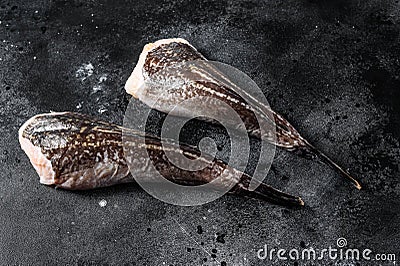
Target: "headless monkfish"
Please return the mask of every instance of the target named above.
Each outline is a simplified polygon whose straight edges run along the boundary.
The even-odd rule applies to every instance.
[[[70,190],[84,190],[121,184],[136,181],[130,172],[137,178],[144,178],[146,182],[158,182],[157,177],[147,175],[148,164],[143,158],[147,155],[152,164],[163,177],[172,182],[190,186],[208,183],[220,176],[224,177],[215,185],[215,189],[222,189],[234,182],[234,186],[230,189],[230,193],[264,200],[277,204],[299,206],[304,204],[301,198],[287,194],[261,182],[255,190],[248,190],[251,177],[219,160],[203,154],[195,147],[187,145],[178,144],[172,141],[161,140],[157,137],[96,119],[79,113],[65,112],[61,113],[47,113],[34,116],[24,123],[19,130],[19,140],[21,147],[27,155],[40,178],[40,183]],[[183,154],[190,159],[196,159],[200,158],[206,163],[206,167],[197,171],[184,170],[171,163],[165,155],[165,150],[172,154]]]
[[[179,38],[158,40],[145,46],[134,69],[125,86],[126,92],[153,108],[163,112],[179,116],[190,116],[193,108],[172,109],[181,102],[196,96],[204,96],[217,99],[231,106],[240,116],[243,121],[249,135],[266,141],[281,148],[295,152],[308,158],[315,158],[331,167],[354,184],[356,188],[361,189],[361,184],[347,172],[327,156],[316,148],[300,135],[298,131],[284,118],[262,102],[248,93],[245,88],[238,86],[216,68],[186,40]],[[198,109],[207,108],[217,113],[225,112],[219,105],[211,101],[199,103]],[[266,124],[266,128],[273,126],[273,130],[260,131],[260,127],[254,113],[264,118],[261,122]],[[237,125],[231,124],[233,128],[237,129]],[[163,101],[159,101],[161,95]],[[175,84],[172,88],[170,84]]]

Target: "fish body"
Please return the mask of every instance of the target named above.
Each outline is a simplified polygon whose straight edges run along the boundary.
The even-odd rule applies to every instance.
[[[148,44],[144,48],[134,69],[125,86],[126,92],[153,108],[166,113],[179,116],[192,116],[195,111],[207,109],[209,113],[213,113],[224,119],[230,127],[247,132],[252,136],[267,141],[272,144],[287,150],[296,152],[307,157],[316,158],[330,166],[350,181],[360,190],[361,186],[352,176],[306,140],[299,133],[284,117],[274,111],[267,105],[249,93],[246,89],[239,85],[213,65],[188,42],[180,38],[161,40]],[[242,120],[244,126],[229,121],[230,116],[225,114],[228,110],[220,105],[222,101],[235,110]],[[196,106],[184,107],[179,107],[182,102],[195,97],[204,97],[205,100],[197,101]]]
[[[262,183],[253,192],[248,189],[251,177],[217,159],[202,153],[195,147],[183,144],[178,144],[171,140],[161,140],[157,137],[137,131],[129,129],[85,115],[77,113],[65,112],[61,113],[50,113],[37,115],[28,120],[19,130],[19,140],[22,148],[26,153],[39,176],[42,184],[50,185],[69,190],[84,190],[121,184],[135,181],[135,178],[140,178],[147,182],[160,182],[159,177],[149,172],[149,161],[162,176],[172,182],[183,185],[191,186],[204,184],[212,182],[218,177],[222,177],[219,182],[215,183],[215,189],[223,189],[228,186],[233,188],[229,192],[236,194],[270,201],[278,204],[289,205],[304,205],[303,201],[298,197],[289,195]],[[201,159],[205,167],[196,171],[186,170],[175,166],[166,155],[166,151],[178,158],[181,154],[190,159]]]

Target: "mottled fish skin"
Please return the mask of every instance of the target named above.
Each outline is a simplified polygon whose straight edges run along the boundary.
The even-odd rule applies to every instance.
[[[85,116],[73,113],[52,113],[38,115],[29,120],[25,125],[21,127],[20,136],[20,141],[26,139],[35,147],[40,148],[44,157],[50,161],[53,172],[54,172],[52,185],[63,188],[72,189],[87,189],[108,186],[119,183],[130,182],[132,178],[128,176],[129,170],[123,155],[121,139],[121,129],[115,125],[91,119]]]
[[[170,66],[176,65],[178,63],[182,63],[190,61],[199,60],[206,60],[206,58],[202,55],[195,49],[189,45],[185,43],[177,42],[173,42],[168,44],[164,44],[150,51],[147,56],[145,63],[143,67],[146,73],[152,75]]]
[[[241,128],[232,123],[232,127],[241,130],[245,130],[252,136],[265,140],[274,145],[297,153],[306,157],[317,158],[337,171],[343,176],[348,179],[360,190],[361,186],[348,172],[344,170],[324,154],[318,150],[302,137],[299,133],[287,120],[267,106],[250,95],[244,90],[231,82],[211,64],[207,64],[207,59],[203,56],[191,45],[184,39],[177,38],[162,40],[146,45],[132,74],[125,86],[127,92],[147,104],[160,111],[180,116],[190,116],[192,109],[177,108],[171,109],[179,103],[196,96],[203,96],[208,97],[198,108],[208,108],[220,114],[227,111],[220,107],[218,101],[213,102],[210,98],[214,98],[224,102],[233,108],[243,121],[246,128]],[[163,99],[154,104],[155,100],[159,100],[162,96]],[[265,118],[261,121],[257,120],[257,117]],[[265,129],[262,133],[260,128]],[[244,100],[243,95],[247,95]],[[226,119],[230,119],[227,114]],[[274,126],[274,130],[269,130]]]
[[[189,72],[190,78],[188,78],[186,70],[179,67],[187,67],[186,62],[197,61],[202,61],[207,62],[207,59],[198,52],[194,47],[187,43],[177,42],[171,42],[159,45],[147,53],[145,62],[143,66],[143,72],[146,82],[154,84],[161,84],[158,86],[146,86],[145,93],[141,93],[139,99],[145,102],[150,102],[154,97],[159,97],[162,91],[154,90],[154,88],[158,88],[162,90],[169,86],[160,86],[165,83],[170,79],[175,78],[181,80],[184,86],[180,87],[176,87],[163,94],[165,98],[165,102],[170,101],[170,105],[159,106],[160,109],[170,106],[184,100],[197,96],[212,97],[227,103],[234,109],[243,121],[248,132],[252,135],[258,138],[262,137],[275,145],[288,149],[292,149],[301,146],[306,146],[299,133],[282,117],[260,102],[248,95],[250,99],[243,99],[240,94],[231,89],[228,84],[223,84],[219,78],[223,78],[223,74],[219,73],[217,69],[212,69],[212,65],[205,63],[202,69],[192,64]],[[276,135],[272,136],[267,134],[272,131],[266,131],[264,136],[261,136],[260,128],[255,114],[266,119],[261,122],[266,122],[263,128],[268,128],[276,125]],[[223,112],[218,102],[214,102],[219,113]],[[204,105],[210,108],[210,103],[205,101]],[[214,71],[214,77],[210,76],[210,71]],[[170,109],[164,109],[163,112],[170,112]],[[164,76],[167,74],[173,75],[172,77]],[[170,70],[164,72],[165,68]],[[242,93],[247,94],[243,90]]]
[[[131,182],[135,180],[129,173],[129,166],[132,174],[149,182],[159,182],[158,177],[154,175],[148,175],[148,163],[145,159],[150,158],[151,162],[160,174],[170,181],[184,185],[199,185],[211,182],[218,177],[222,177],[220,181],[215,184],[216,189],[222,189],[233,182],[237,183],[230,192],[240,195],[257,198],[284,205],[304,205],[303,201],[299,197],[292,196],[261,183],[255,191],[247,190],[251,177],[229,166],[222,161],[200,153],[197,148],[183,144],[178,144],[173,141],[163,140],[163,142],[157,137],[109,123],[78,113],[65,112],[42,114],[32,117],[22,126],[19,132],[19,138],[22,148],[26,153],[40,176],[42,183],[70,190],[85,190]],[[166,155],[166,150],[170,153],[179,155],[183,154],[190,159],[201,159],[206,163],[206,167],[197,171],[192,171],[181,169],[170,162]],[[50,169],[45,168],[43,172],[43,165],[48,163]],[[36,159],[43,156],[42,160]],[[42,174],[47,177],[42,179]]]

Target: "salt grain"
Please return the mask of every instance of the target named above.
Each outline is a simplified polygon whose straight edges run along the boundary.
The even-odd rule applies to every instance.
[[[94,71],[94,66],[90,63],[83,63],[76,72],[75,76],[77,77],[75,78],[80,78],[82,82],[84,80],[92,75],[93,75]]]
[[[99,202],[99,206],[101,207],[105,207],[107,205],[107,201],[103,199]]]
[[[102,114],[107,111],[107,108],[105,106],[101,106],[98,110],[98,113],[101,114]]]
[[[101,83],[107,80],[107,76],[108,75],[104,74],[99,78],[99,83]]]
[[[99,85],[95,85],[93,88],[93,92],[95,93],[102,90],[102,87]]]

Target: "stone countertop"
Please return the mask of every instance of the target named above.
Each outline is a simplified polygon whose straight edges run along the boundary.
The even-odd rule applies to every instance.
[[[308,260],[269,261],[257,259],[257,251],[266,245],[270,248],[295,249],[336,247],[337,238],[344,237],[349,248],[370,249],[375,253],[395,253],[400,257],[400,187],[399,183],[400,135],[400,6],[398,1],[349,0],[301,1],[214,1],[148,1],[24,1],[0,1],[0,136],[0,261],[2,265],[281,265],[304,265]],[[145,44],[158,39],[180,37],[187,39],[208,58],[232,65],[249,75],[262,89],[272,107],[287,118],[307,139],[352,172],[364,186],[359,192],[324,165],[278,149],[272,168],[267,177],[268,183],[302,197],[306,203],[305,208],[291,209],[255,200],[226,195],[216,201],[196,207],[178,207],[156,200],[134,184],[82,192],[70,192],[41,185],[37,175],[19,145],[17,131],[24,121],[35,114],[52,111],[73,111],[85,113],[121,124],[129,99],[123,87]],[[313,265],[370,265],[365,262],[333,260],[326,258]],[[192,136],[199,133],[193,128]]]

